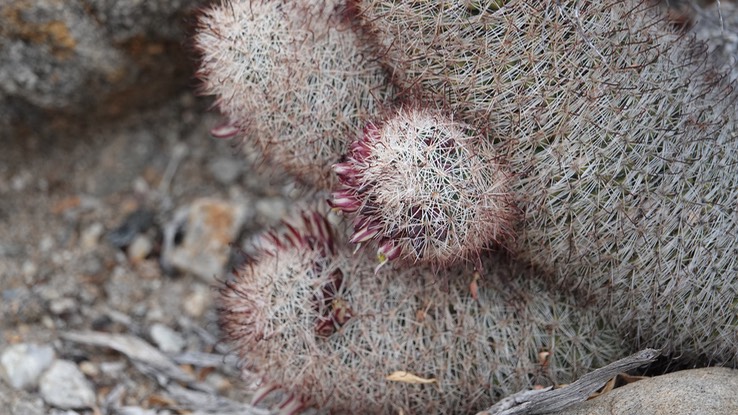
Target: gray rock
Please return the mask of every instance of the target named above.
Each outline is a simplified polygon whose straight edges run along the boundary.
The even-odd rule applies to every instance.
[[[0,361],[3,376],[9,385],[16,389],[25,389],[27,390],[35,388],[38,384],[39,379],[42,374],[53,362],[55,358],[55,353],[53,348],[48,345],[40,345],[29,343],[11,345],[6,348],[0,357]]]
[[[258,200],[255,205],[256,214],[262,221],[268,224],[274,224],[281,220],[285,215],[287,211],[287,207],[286,200],[282,197],[273,197],[269,198],[263,198]]]
[[[98,115],[115,115],[144,103],[157,101],[187,87],[192,71],[182,45],[185,25],[201,0],[157,0],[135,1],[99,0],[5,0],[0,3],[0,57],[0,123],[9,124],[19,121],[36,126],[50,115],[94,113]]]
[[[42,415],[46,414],[45,406],[42,400],[38,397],[26,392],[18,390],[13,390],[8,386],[0,381],[0,413],[14,415]]]
[[[134,1],[106,0],[88,0],[87,2],[96,18],[101,22],[112,39],[118,43],[137,36],[144,36],[164,39],[179,40],[184,37],[181,21],[186,13],[203,1],[199,0],[156,0]]]
[[[149,334],[154,342],[163,352],[172,354],[181,352],[184,348],[186,344],[185,339],[180,334],[163,324],[159,323],[155,323],[150,329]]]
[[[696,22],[693,30],[697,37],[707,43],[709,53],[715,64],[720,70],[728,73],[732,81],[738,79],[738,5],[729,1],[714,2],[705,9],[701,9],[695,18]]]
[[[217,158],[208,164],[208,169],[215,179],[215,180],[224,185],[229,185],[234,183],[242,171],[243,161],[238,160],[231,158]]]
[[[643,380],[615,389],[598,397],[557,413],[557,415],[627,415],[642,414],[665,415],[717,415],[738,414],[738,370],[723,368],[706,368],[682,371]]]
[[[241,228],[246,218],[247,210],[242,204],[209,198],[202,198],[194,201],[189,208],[184,229],[184,237],[181,244],[165,251],[163,257],[164,261],[183,271],[189,272],[198,276],[208,282],[213,282],[215,277],[220,276],[231,252],[229,244],[233,242]]]
[[[78,1],[61,2],[46,0],[31,2],[12,0],[0,8],[4,28],[0,32],[0,54],[4,57],[0,65],[0,90],[9,96],[21,97],[32,104],[41,108],[58,109],[70,104],[79,104],[83,96],[80,92],[86,89],[99,90],[106,80],[126,76],[119,71],[128,65],[124,55],[100,42],[105,34],[86,13],[82,5]]]
[[[96,402],[96,396],[91,384],[85,377],[78,367],[73,362],[64,360],[57,360],[40,379],[40,392],[42,397],[47,404],[62,409],[89,408],[95,406]]]

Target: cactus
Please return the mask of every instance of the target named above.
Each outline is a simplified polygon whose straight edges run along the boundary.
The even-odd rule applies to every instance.
[[[736,91],[725,75],[708,63],[704,47],[666,21],[663,10],[645,1],[592,2],[580,1],[544,2],[529,0],[509,1],[499,9],[468,7],[465,1],[419,2],[363,1],[362,16],[373,23],[390,49],[384,56],[405,76],[406,85],[422,85],[427,100],[447,103],[463,121],[482,126],[515,176],[513,192],[523,214],[510,250],[557,277],[559,289],[576,290],[582,298],[599,303],[634,345],[660,347],[688,361],[738,364],[738,213],[734,204],[738,197],[738,130],[736,126]]]
[[[332,195],[331,206],[355,215],[352,244],[377,240],[380,265],[397,258],[413,262],[426,262],[437,265],[447,265],[459,259],[476,259],[481,251],[491,243],[511,236],[514,212],[509,195],[509,178],[491,146],[464,124],[457,122],[439,110],[402,108],[382,122],[369,123],[361,139],[352,144],[346,161],[333,166],[343,186]]]
[[[499,257],[485,258],[492,272],[480,277],[462,267],[449,269],[448,280],[442,282],[427,268],[420,267],[373,275],[374,261],[353,255],[350,248],[320,214],[305,213],[301,222],[286,223],[283,233],[269,232],[263,237],[254,258],[239,269],[220,289],[219,319],[223,331],[247,369],[263,378],[267,385],[277,385],[292,396],[286,407],[292,412],[309,403],[337,413],[466,413],[483,409],[503,395],[531,385],[568,382],[591,369],[623,355],[614,332],[603,322],[597,309],[572,307],[573,298],[548,292],[543,283],[524,268],[509,264]]]
[[[689,363],[738,364],[738,212],[738,141],[736,93],[726,74],[706,57],[705,48],[666,19],[663,9],[646,0],[608,2],[511,0],[418,2],[371,0],[338,2],[274,2],[232,3],[206,11],[197,40],[204,56],[201,76],[229,121],[216,135],[246,134],[270,159],[320,188],[338,181],[329,204],[353,216],[353,242],[375,244],[381,265],[394,258],[417,267],[387,265],[377,274],[374,260],[355,255],[321,215],[307,214],[302,222],[265,236],[258,254],[221,286],[219,314],[222,329],[249,371],[288,392],[287,411],[311,404],[338,412],[458,412],[482,409],[504,395],[535,383],[561,383],[644,345],[661,348]],[[390,77],[409,104],[391,111],[385,105],[395,94]],[[490,245],[499,245],[519,263],[483,251]],[[478,273],[456,259],[474,259],[485,271]],[[296,18],[298,9],[312,18]],[[337,175],[328,179],[331,164]]]
[[[215,5],[202,13],[194,40],[195,47],[202,55],[198,76],[202,79],[202,92],[216,97],[215,103],[226,118],[226,122],[212,131],[216,137],[246,136],[246,142],[257,148],[272,162],[280,165],[303,181],[319,188],[327,188],[331,182],[330,168],[346,150],[348,142],[359,136],[365,119],[391,98],[393,89],[386,72],[375,58],[376,53],[367,40],[371,35],[355,19],[349,2],[336,0],[303,1],[255,0],[234,0]]]

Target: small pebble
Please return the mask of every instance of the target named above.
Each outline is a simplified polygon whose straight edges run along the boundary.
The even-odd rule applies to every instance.
[[[104,226],[100,223],[96,222],[87,227],[82,233],[80,239],[80,244],[83,249],[88,250],[95,248],[98,244],[100,239],[104,232]]]
[[[208,308],[210,303],[210,291],[206,287],[199,285],[193,286],[193,292],[186,297],[183,303],[185,313],[191,317],[196,318],[201,317]]]
[[[272,197],[258,200],[255,205],[255,209],[258,216],[266,220],[267,223],[275,223],[281,220],[285,216],[287,208],[286,205],[286,201],[280,197]]]
[[[236,180],[241,172],[243,161],[223,157],[225,158],[217,158],[208,164],[208,169],[215,179],[215,180],[224,185],[230,185]]]
[[[116,409],[116,414],[119,415],[158,415],[157,411],[150,409],[145,409],[140,407],[128,406],[124,406]]]
[[[147,194],[150,190],[149,186],[145,179],[145,178],[139,176],[139,177],[135,178],[132,185],[133,191],[138,194]]]
[[[22,270],[23,276],[27,279],[32,277],[37,273],[38,269],[37,265],[31,261],[28,260],[24,262],[22,266]]]
[[[211,385],[217,392],[222,394],[230,390],[233,386],[229,379],[222,375],[217,372],[213,372],[208,374],[205,380],[206,384]]]
[[[18,191],[23,191],[29,185],[32,180],[34,176],[28,170],[24,170],[11,178],[11,186],[13,190]]]
[[[100,372],[110,377],[116,377],[120,375],[124,371],[126,367],[126,361],[111,361],[109,362],[103,362],[99,364]]]
[[[100,373],[100,371],[97,366],[93,363],[89,361],[83,361],[79,363],[79,367],[83,374],[87,376],[92,378],[97,377]]]
[[[133,240],[127,249],[127,254],[130,261],[134,263],[138,263],[144,260],[151,252],[153,248],[153,243],[149,237],[143,234],[138,234]]]
[[[186,344],[185,339],[178,333],[164,324],[156,323],[151,326],[149,333],[154,342],[163,352],[173,354],[181,352],[184,348]]]
[[[24,389],[28,390],[36,387],[42,374],[53,362],[55,358],[55,353],[53,348],[48,345],[40,345],[29,343],[14,344],[5,349],[0,358],[1,371],[5,379],[9,385],[16,389]]]
[[[51,300],[49,304],[49,309],[52,314],[57,315],[68,314],[76,310],[77,306],[77,302],[75,299],[66,297]]]
[[[77,366],[73,362],[65,360],[57,360],[52,365],[42,376],[39,383],[40,394],[46,403],[52,406],[62,409],[89,408],[95,406],[96,402],[96,396],[91,384]]]
[[[54,246],[54,239],[49,235],[44,235],[41,240],[39,244],[39,250],[43,253],[48,253]]]

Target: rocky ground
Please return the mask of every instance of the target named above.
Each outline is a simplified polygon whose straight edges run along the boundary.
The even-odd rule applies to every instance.
[[[232,357],[225,357],[226,347],[219,342],[213,289],[231,250],[226,241],[243,239],[266,226],[276,223],[287,209],[291,186],[270,174],[262,174],[227,142],[213,140],[207,132],[217,120],[206,111],[206,103],[186,91],[159,108],[139,111],[115,122],[38,126],[37,130],[0,138],[0,326],[0,404],[15,414],[65,413],[96,414],[212,413],[243,412],[247,400]]]

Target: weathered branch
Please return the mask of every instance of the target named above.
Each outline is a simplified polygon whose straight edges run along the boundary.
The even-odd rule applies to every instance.
[[[586,399],[600,388],[610,379],[620,373],[625,372],[654,361],[660,354],[660,350],[646,349],[584,375],[580,379],[569,385],[559,389],[528,390],[520,392],[504,399],[485,411],[479,413],[478,415],[533,415],[544,414],[562,410]]]

